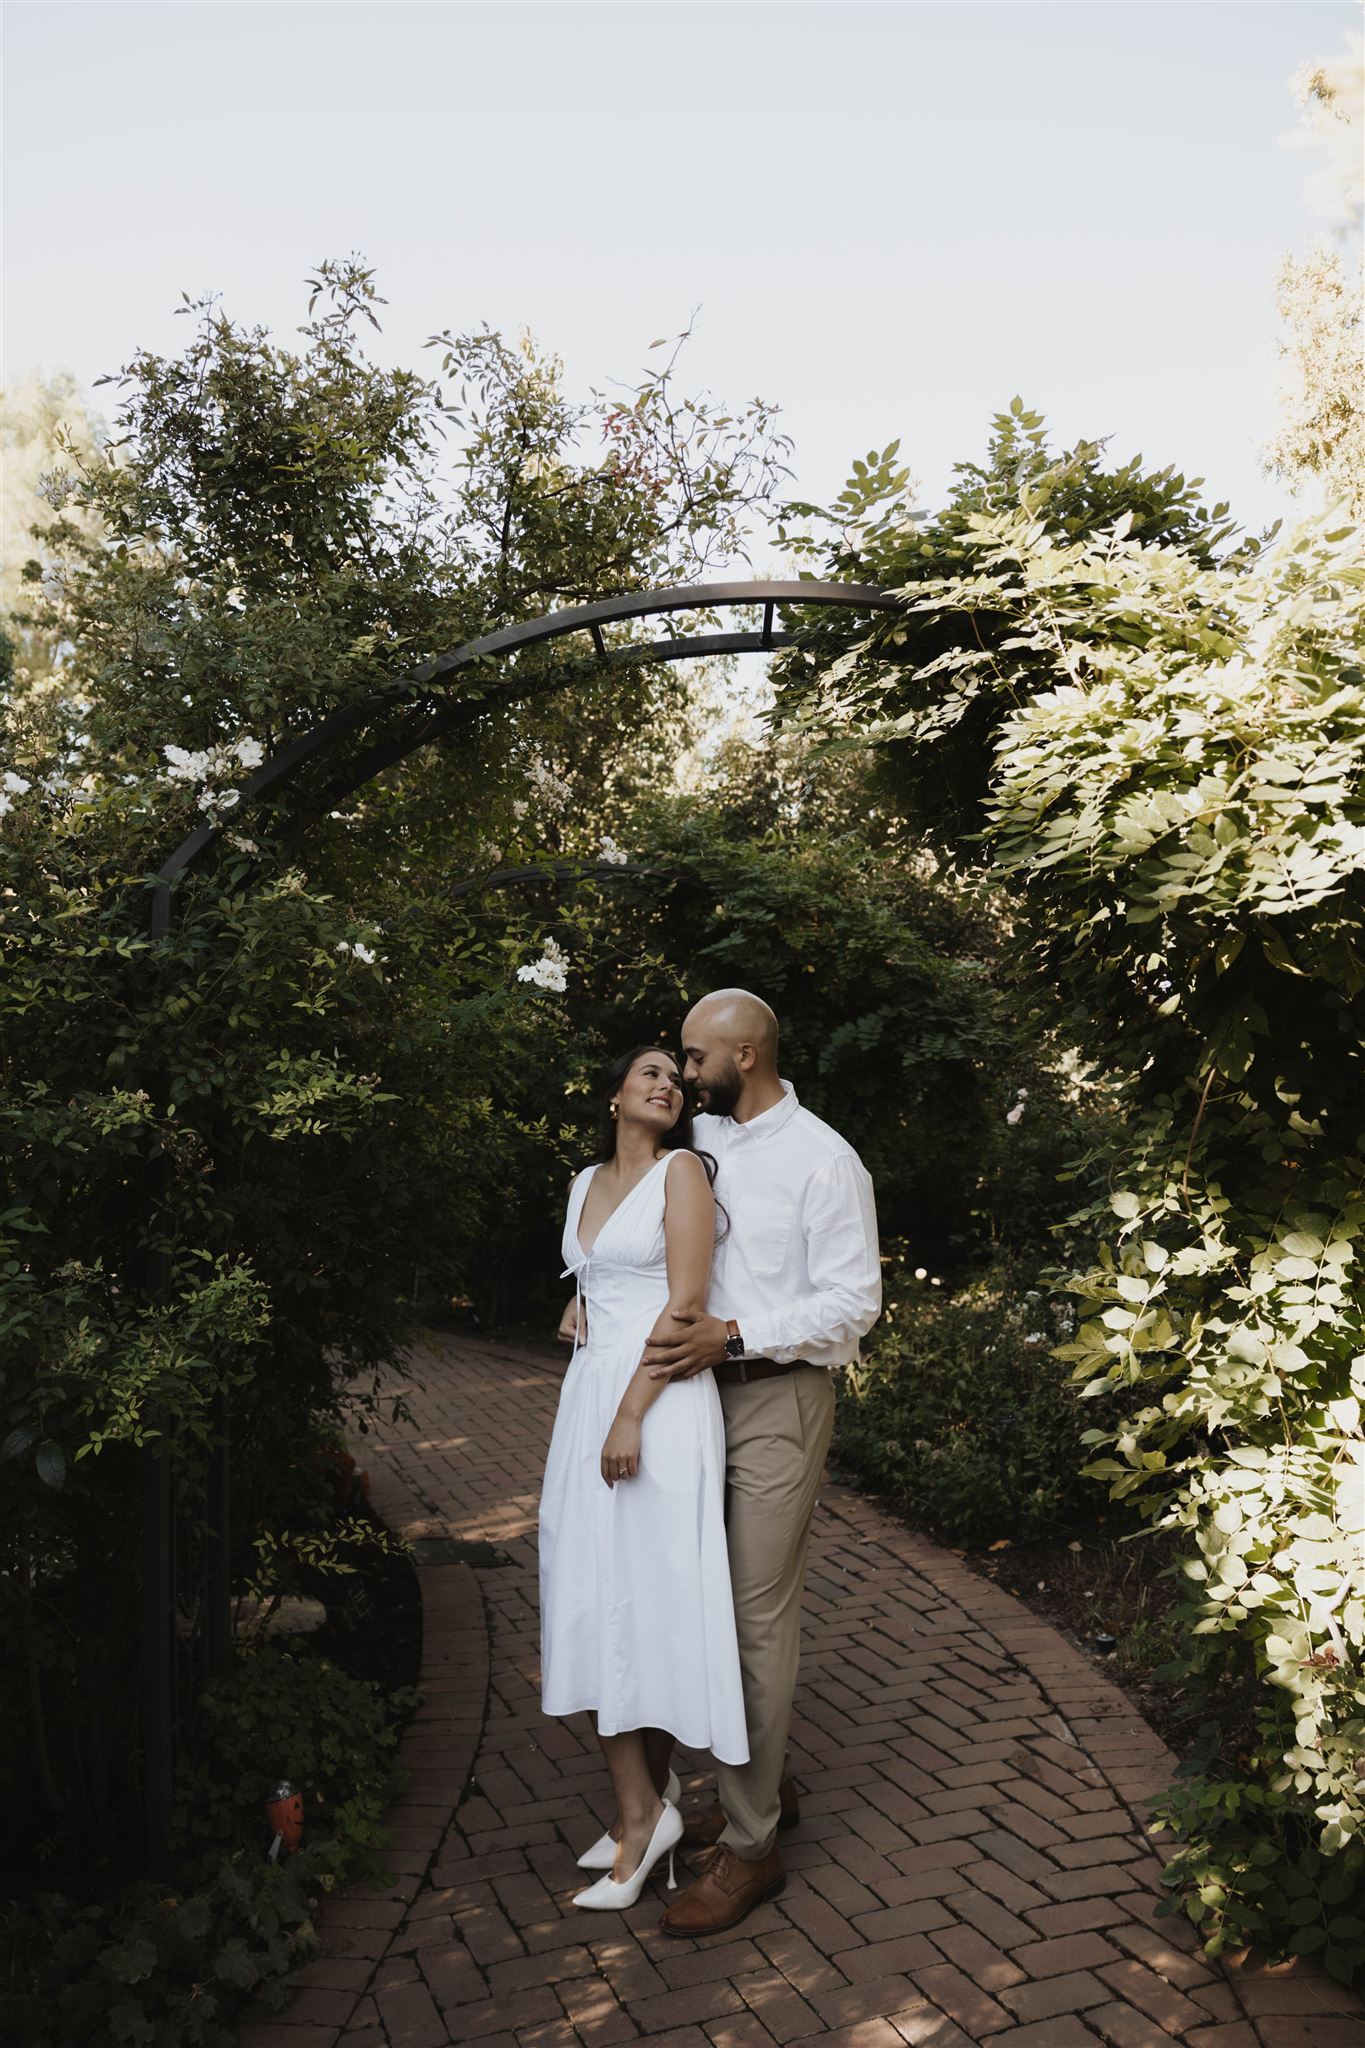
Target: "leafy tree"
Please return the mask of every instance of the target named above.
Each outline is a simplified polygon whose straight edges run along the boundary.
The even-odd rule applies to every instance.
[[[1365,510],[1365,412],[1361,392],[1362,318],[1365,289],[1360,234],[1362,215],[1362,148],[1365,140],[1365,56],[1357,35],[1348,51],[1329,61],[1304,65],[1291,83],[1306,116],[1296,140],[1322,153],[1325,160],[1313,181],[1336,230],[1336,245],[1320,236],[1304,257],[1286,256],[1278,278],[1278,305],[1283,322],[1280,419],[1265,452],[1268,466],[1296,492],[1313,483],[1326,498],[1344,500],[1358,519]]]
[[[45,518],[65,448],[78,450],[84,460],[92,460],[105,435],[76,379],[67,372],[46,379],[31,375],[20,379],[0,393],[0,549],[0,610],[11,616],[20,604],[24,564],[35,557],[34,524]],[[38,650],[22,650],[31,658]]]
[[[497,1188],[481,1162],[516,1135],[493,1096],[531,1020],[507,957],[450,890],[553,784],[589,809],[603,758],[673,712],[673,678],[647,666],[587,667],[591,713],[573,723],[555,697],[586,663],[555,649],[506,677],[469,671],[442,687],[463,721],[451,745],[423,750],[349,802],[326,802],[327,774],[306,778],[295,801],[243,809],[242,775],[318,721],[489,625],[696,567],[768,488],[781,456],[768,413],[678,397],[672,358],[627,398],[569,405],[551,363],[488,334],[441,340],[443,381],[370,363],[358,339],[380,303],[371,274],[355,262],[322,266],[297,349],[189,301],[182,355],[139,354],[117,380],[113,438],[97,451],[70,437],[11,632],[49,655],[17,666],[5,692],[0,798],[0,1045],[5,1063],[0,1536],[5,1703],[35,1765],[16,1751],[7,1787],[13,1808],[46,1810],[51,1841],[109,1854],[129,1820],[128,1743],[137,1707],[138,1447],[162,1430],[194,1535],[202,1456],[220,1394],[233,1412],[235,1570],[247,1571],[258,1531],[309,1511],[313,1447],[348,1386],[399,1358],[419,1275],[454,1289],[468,1278]],[[221,831],[210,859],[179,890],[181,914],[169,945],[148,943],[146,883],[176,843],[206,819]],[[166,1298],[149,1303],[142,1279],[154,1243],[171,1261]],[[166,1188],[148,1233],[148,1168]]]
[[[1017,404],[998,424],[990,469],[966,472],[949,512],[922,528],[871,531],[877,578],[903,594],[905,620],[790,664],[781,703],[793,722],[839,746],[871,742],[884,752],[886,785],[965,863],[984,865],[1010,893],[1015,943],[1039,994],[1122,1081],[1128,1129],[1109,1159],[1110,1190],[1087,1212],[1094,1252],[1072,1282],[1082,1326],[1058,1355],[1072,1361],[1081,1394],[1119,1403],[1118,1421],[1092,1432],[1093,1473],[1160,1527],[1183,1529],[1192,1671],[1213,1689],[1221,1673],[1262,1680],[1252,1757],[1243,1768],[1206,1745],[1168,1808],[1189,1842],[1170,1870],[1215,1953],[1228,1939],[1253,1938],[1322,1954],[1342,1978],[1365,1956],[1365,1931],[1343,1905],[1363,1866],[1365,1458],[1359,1426],[1365,1351],[1358,1278],[1365,1218],[1360,1140],[1365,723],[1359,534],[1311,519],[1268,547],[1226,548],[1220,512],[1204,515],[1183,479],[1106,469],[1094,445],[1048,463],[1041,424]]]

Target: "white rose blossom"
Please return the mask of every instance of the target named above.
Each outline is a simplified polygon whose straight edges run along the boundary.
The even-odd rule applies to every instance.
[[[213,786],[225,782],[243,769],[250,770],[260,766],[265,758],[265,747],[259,740],[246,736],[230,742],[223,742],[210,749],[191,750],[167,744],[162,750],[166,765],[162,777],[163,781],[197,786],[197,807],[210,817],[233,807],[241,800],[241,790]]]
[[[162,749],[168,765],[164,773],[164,779],[174,781],[201,782],[209,772],[211,756],[207,751],[194,752],[172,745],[167,745]]]
[[[517,979],[556,992],[564,992],[567,986],[568,956],[551,936],[542,940],[542,955],[538,960],[524,964],[517,970]]]
[[[571,799],[572,793],[567,783],[558,776],[538,756],[532,758],[527,771],[527,778],[542,806],[551,812],[563,809]]]
[[[619,847],[610,835],[602,837],[600,849],[600,856],[603,861],[612,865],[623,865],[627,863],[629,855]]]

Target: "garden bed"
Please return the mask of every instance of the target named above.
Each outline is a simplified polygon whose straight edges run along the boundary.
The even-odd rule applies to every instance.
[[[1186,1684],[1155,1675],[1178,1651],[1181,1636],[1173,1612],[1178,1595],[1174,1580],[1162,1575],[1172,1556],[1168,1539],[1144,1533],[1126,1542],[1101,1522],[1095,1529],[1065,1530],[1037,1538],[961,1553],[975,1570],[1007,1590],[1089,1654],[1109,1678],[1131,1696],[1149,1722],[1176,1753],[1189,1744],[1191,1704]]]
[[[37,1845],[14,1844],[0,1916],[0,2035],[47,2048],[134,2038],[175,2048],[225,2048],[235,2016],[252,1993],[270,2009],[279,2002],[286,1973],[312,1952],[317,1907],[324,1893],[383,1866],[384,1817],[398,1737],[416,1702],[422,1652],[422,1601],[416,1572],[407,1550],[391,1548],[383,1521],[366,1502],[351,1505],[349,1537],[338,1535],[333,1554],[344,1570],[323,1572],[294,1561],[289,1576],[294,1621],[306,1621],[313,1600],[327,1609],[321,1626],[240,1642],[229,1673],[206,1688],[177,1784],[175,1875],[149,1881],[137,1867],[49,1852],[35,1873]],[[270,1781],[288,1777],[304,1796],[304,1836],[299,1853],[269,1863],[263,1805]]]

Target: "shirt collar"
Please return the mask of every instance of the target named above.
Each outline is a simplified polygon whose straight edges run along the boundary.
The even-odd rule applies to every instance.
[[[762,1139],[772,1135],[785,1126],[800,1106],[794,1086],[788,1081],[782,1079],[783,1098],[761,1114],[744,1122],[737,1122],[732,1118],[727,1118],[731,1142],[738,1140],[750,1141]]]

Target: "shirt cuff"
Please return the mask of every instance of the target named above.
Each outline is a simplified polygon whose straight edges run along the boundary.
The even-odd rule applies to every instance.
[[[745,1348],[743,1355],[745,1359],[771,1358],[780,1363],[788,1362],[798,1355],[795,1346],[777,1344],[778,1318],[757,1316],[744,1318],[739,1325]]]

